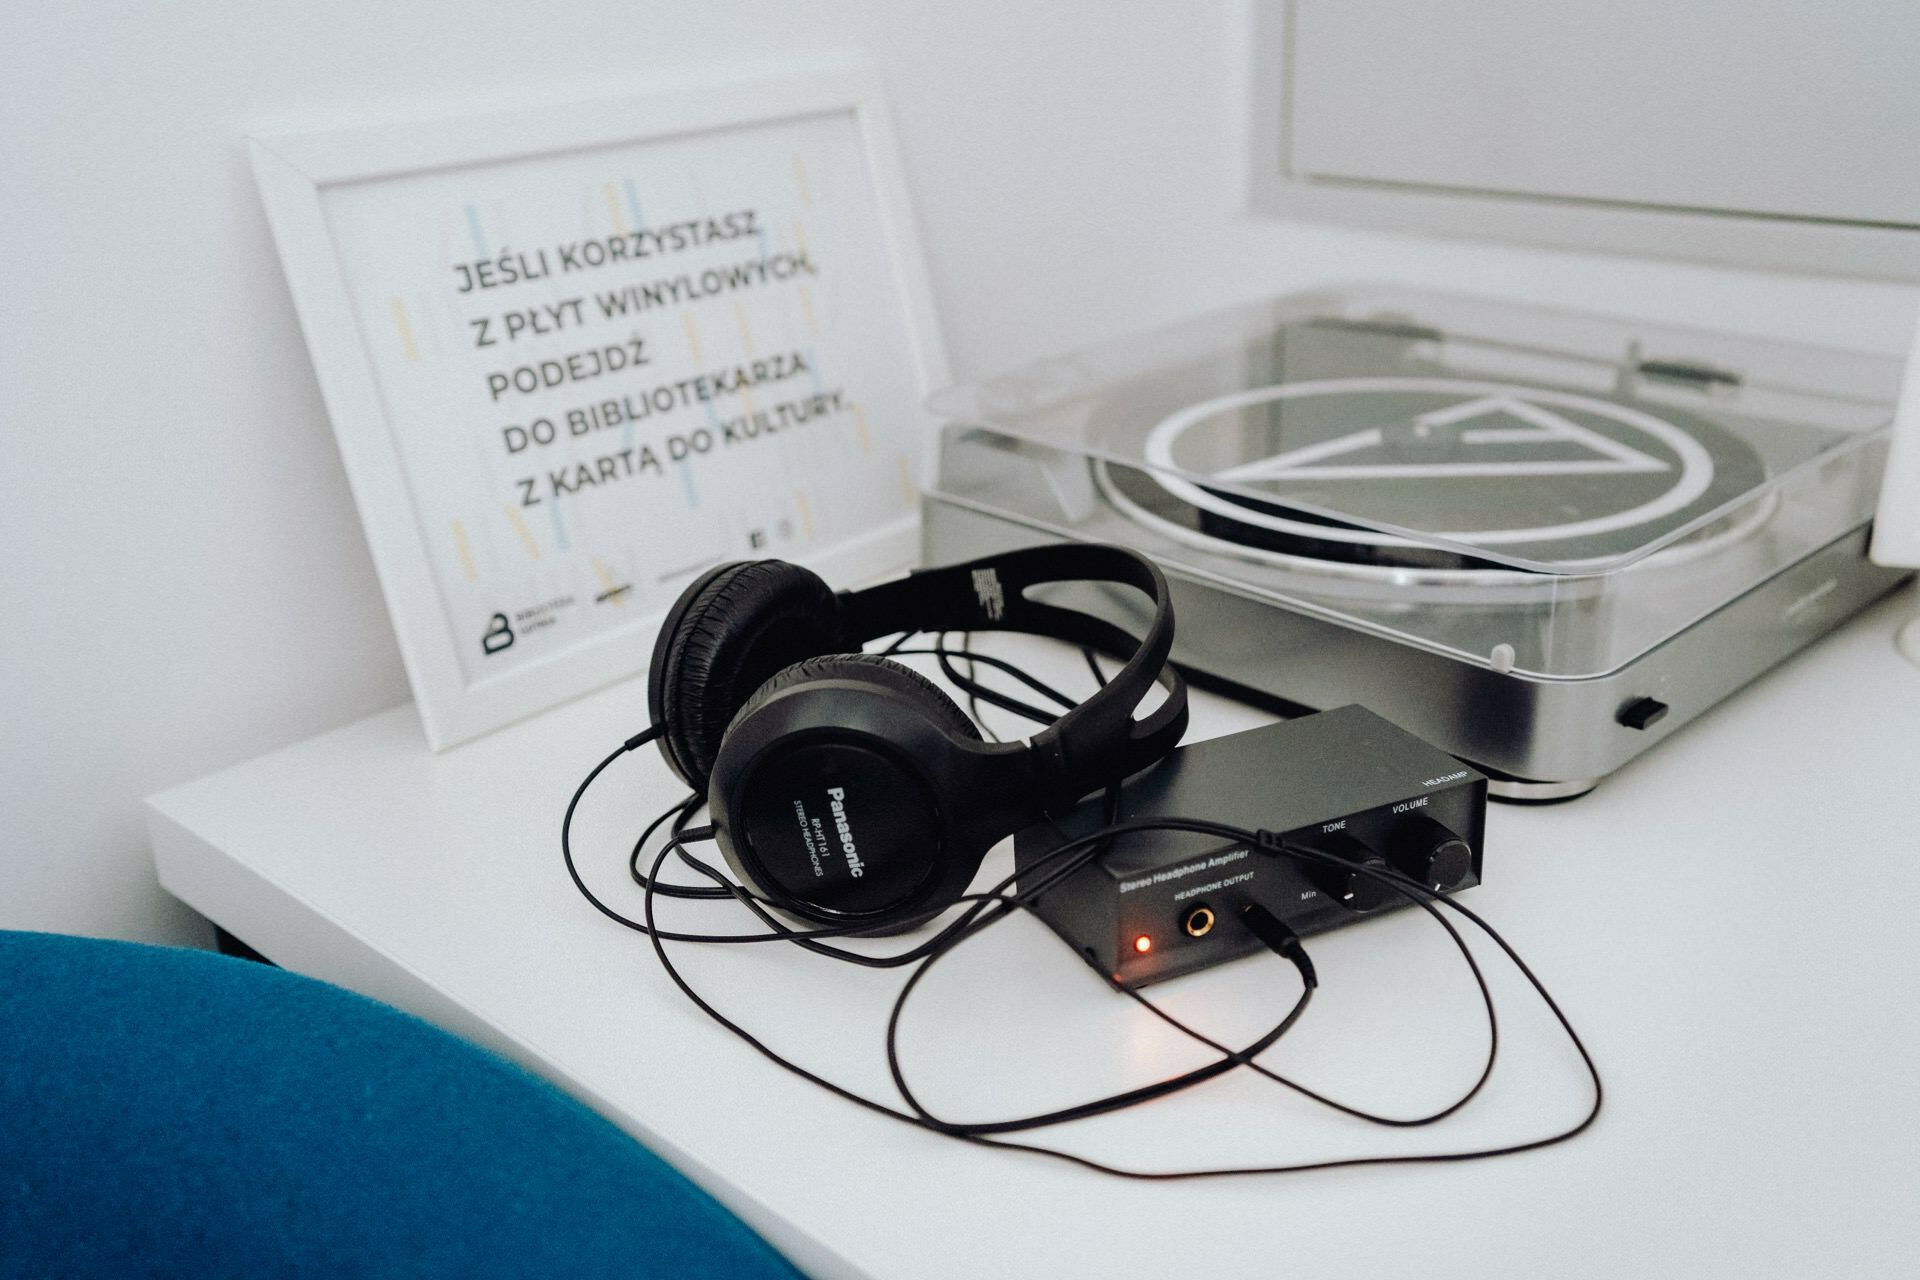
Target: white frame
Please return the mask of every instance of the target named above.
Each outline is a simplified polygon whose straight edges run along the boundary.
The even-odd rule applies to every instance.
[[[253,166],[430,744],[438,751],[644,670],[649,637],[658,612],[483,682],[468,684],[448,629],[399,456],[323,212],[322,191],[331,186],[460,165],[507,162],[534,156],[847,111],[855,116],[885,233],[885,245],[920,389],[929,394],[949,378],[907,191],[878,77],[865,62],[847,57],[779,76],[709,76],[638,94],[456,118],[249,139]],[[836,585],[870,579],[911,564],[918,553],[918,518],[911,516],[812,559],[810,564]]]
[[[1246,19],[1251,44],[1248,106],[1248,204],[1253,214],[1482,241],[1492,240],[1730,264],[1750,268],[1831,273],[1890,280],[1920,281],[1920,233],[1909,228],[1784,217],[1774,218],[1633,204],[1462,190],[1309,176],[1292,168],[1292,74],[1295,51],[1293,13],[1300,0],[1254,0]]]

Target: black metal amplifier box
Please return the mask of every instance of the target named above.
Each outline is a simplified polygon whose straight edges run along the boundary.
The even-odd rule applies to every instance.
[[[1016,867],[1025,873],[1065,840],[1098,829],[1108,818],[1191,817],[1277,833],[1335,857],[1334,865],[1311,867],[1292,857],[1197,833],[1152,831],[1122,834],[1105,853],[1038,898],[1035,911],[1079,954],[1124,985],[1138,986],[1191,972],[1262,948],[1237,920],[1242,906],[1257,902],[1301,935],[1322,932],[1374,913],[1408,905],[1408,900],[1360,868],[1388,866],[1445,893],[1471,887],[1481,880],[1487,780],[1483,775],[1360,706],[1348,706],[1183,747],[1121,789],[1116,804],[1096,796],[1057,823],[1032,826],[1015,838]]]

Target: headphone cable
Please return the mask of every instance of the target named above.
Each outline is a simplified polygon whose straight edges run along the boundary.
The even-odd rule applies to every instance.
[[[603,916],[650,937],[657,958],[676,986],[705,1014],[782,1068],[862,1107],[936,1133],[973,1143],[1045,1155],[1114,1176],[1150,1180],[1286,1173],[1345,1167],[1465,1161],[1513,1154],[1565,1142],[1595,1123],[1604,1094],[1596,1064],[1562,1009],[1512,946],[1476,913],[1389,868],[1358,868],[1429,914],[1444,928],[1471,970],[1488,1019],[1488,1053],[1477,1079],[1457,1100],[1428,1115],[1410,1118],[1381,1116],[1326,1096],[1254,1060],[1295,1026],[1309,1003],[1318,980],[1296,934],[1261,907],[1238,919],[1268,949],[1289,959],[1301,975],[1302,993],[1280,1022],[1242,1050],[1231,1049],[1179,1020],[1139,992],[1105,975],[1109,984],[1167,1025],[1219,1055],[1204,1066],[1157,1082],[1068,1107],[1008,1120],[960,1122],[943,1119],[924,1107],[910,1086],[899,1052],[899,1028],[906,1004],[930,968],[969,939],[1019,910],[1032,915],[1037,898],[1110,850],[1121,837],[1150,830],[1192,832],[1241,841],[1264,854],[1315,862],[1337,862],[1333,855],[1289,843],[1279,835],[1195,819],[1160,818],[1117,821],[1118,787],[1108,788],[1105,826],[1057,846],[984,892],[963,895],[961,912],[927,939],[904,951],[879,955],[830,946],[820,940],[860,934],[862,926],[793,929],[777,919],[753,893],[687,852],[686,844],[713,837],[713,828],[688,826],[701,801],[695,792],[661,813],[644,829],[628,860],[630,876],[642,891],[644,924],[614,911],[585,885],[571,849],[571,822],[585,791],[616,759],[659,736],[659,725],[630,737],[589,772],[569,800],[562,826],[562,856],[575,887]],[[1242,1067],[1334,1110],[1376,1125],[1416,1128],[1454,1114],[1478,1096],[1492,1075],[1499,1048],[1497,1018],[1487,981],[1466,942],[1434,904],[1449,908],[1495,944],[1539,995],[1577,1052],[1593,1087],[1592,1105],[1578,1122],[1539,1140],[1463,1151],[1346,1158],[1281,1165],[1161,1171],[1124,1168],[1062,1150],[1000,1137],[1108,1113],[1187,1089]],[[666,952],[667,941],[726,943],[785,941],[836,960],[872,967],[913,966],[889,1013],[885,1045],[890,1074],[907,1111],[863,1096],[783,1057],[705,1000],[681,974]],[[657,896],[741,901],[769,930],[763,934],[714,935],[661,930],[653,906]],[[1044,724],[1053,718],[956,670],[943,634],[926,650],[904,647],[915,633],[904,633],[886,653],[937,657],[943,674],[966,693]],[[1002,659],[969,651],[960,657],[1009,672],[1029,687],[1069,708],[1075,703]],[[713,886],[667,884],[658,878],[667,858],[675,853]],[[647,840],[669,821],[671,833],[645,876],[638,869]],[[1096,656],[1082,649],[1091,673],[1105,683]]]

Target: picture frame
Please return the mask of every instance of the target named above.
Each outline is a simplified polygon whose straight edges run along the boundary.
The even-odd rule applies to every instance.
[[[923,403],[948,372],[882,86],[865,62],[846,57],[775,75],[705,75],[629,95],[461,117],[249,139],[251,160],[431,748],[438,751],[646,669],[654,627],[682,586],[716,562],[771,556],[801,560],[839,587],[908,567],[918,552],[918,497],[934,423]]]

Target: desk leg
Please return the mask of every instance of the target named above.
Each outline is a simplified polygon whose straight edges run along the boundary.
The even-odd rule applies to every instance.
[[[217,950],[224,955],[272,966],[272,961],[215,923],[213,927]]]

